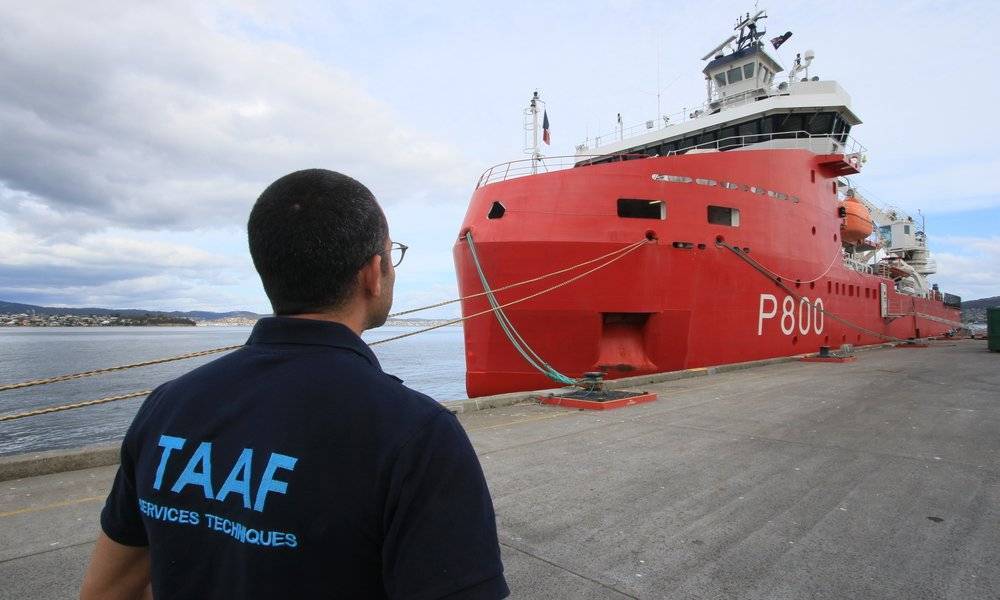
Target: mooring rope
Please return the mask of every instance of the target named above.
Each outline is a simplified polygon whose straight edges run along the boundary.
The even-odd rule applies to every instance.
[[[104,373],[112,372],[182,360],[233,350],[244,345],[236,345],[188,353],[170,357],[110,367],[34,380],[11,384],[0,385],[0,391],[25,388],[35,386],[88,377]]]
[[[119,371],[199,357],[234,350],[244,346],[240,344],[189,353],[158,359],[44,378],[9,384],[0,384],[0,391],[19,389],[88,377],[104,373]],[[539,281],[589,265],[609,257],[629,251],[636,245],[640,245],[647,240],[643,239],[637,242],[591,259],[535,277],[503,286],[492,290],[493,293],[510,289]],[[389,314],[388,319],[423,311],[486,295],[488,293],[484,291],[429,305]],[[387,338],[374,343],[383,343],[410,336],[422,331],[418,331],[391,338]],[[455,320],[447,325],[460,322]],[[437,328],[432,326],[424,331]]]
[[[838,248],[828,266],[820,275],[808,280],[804,280],[783,276],[769,269],[758,262],[757,264],[763,269],[768,272],[771,276],[789,280],[793,280],[799,283],[811,283],[817,281],[826,275],[831,270],[838,260],[838,259],[843,260],[842,251]]]
[[[379,345],[459,323],[522,303],[575,282],[621,259],[652,240],[644,238],[617,251],[604,255],[604,257],[614,256],[608,260],[571,278],[529,295],[476,313],[399,335],[368,342],[369,346]],[[28,382],[23,382],[33,385],[38,385],[88,376],[104,372],[122,370],[139,366],[143,366],[231,350],[242,347],[238,345],[186,354],[158,360],[84,372]],[[87,401],[53,406],[19,413],[0,415],[0,422],[8,421],[36,415],[62,411],[148,395],[151,389],[127,394]],[[30,386],[18,384],[10,384],[5,387],[0,387],[0,391]],[[589,260],[584,264],[592,264],[595,260]]]
[[[597,257],[580,263],[525,280],[506,285],[493,289],[492,293],[503,291],[543,280],[547,278],[562,274],[599,261],[620,253],[629,251],[632,245],[628,245]],[[457,298],[433,304],[390,314],[388,318],[392,318],[423,311],[448,305],[465,300],[487,295],[488,291],[484,291],[471,294]],[[639,240],[638,244],[642,244],[642,240]]]
[[[6,415],[0,415],[0,422],[14,420],[28,417],[80,408],[149,395],[153,390],[143,390],[122,395],[105,397],[98,399],[74,403],[52,406],[19,413],[15,413]]]
[[[561,373],[539,356],[523,338],[511,322],[504,311],[500,308],[494,292],[490,287],[477,254],[471,230],[466,235],[466,242],[469,248],[471,256],[482,286],[490,305],[494,310],[494,315],[508,339],[517,352],[534,368],[554,381],[566,385],[573,385],[578,381]]]

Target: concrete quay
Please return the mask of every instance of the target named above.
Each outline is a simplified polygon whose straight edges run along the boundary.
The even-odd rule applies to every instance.
[[[713,369],[640,385],[659,394],[658,402],[611,411],[578,411],[518,401],[516,397],[456,409],[478,452],[494,497],[507,576],[514,598],[846,599],[891,598],[1000,598],[1000,362],[983,341],[932,342],[928,348],[887,348],[860,352],[855,363],[776,362],[749,369]],[[86,466],[108,461],[106,448],[65,458],[44,455],[46,469],[76,469],[0,482],[0,598],[74,598],[98,528],[97,518],[116,466]],[[19,473],[31,472],[22,459]]]

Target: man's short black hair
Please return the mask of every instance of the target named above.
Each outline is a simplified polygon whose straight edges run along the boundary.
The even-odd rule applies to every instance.
[[[369,259],[385,250],[389,230],[384,214],[369,189],[351,177],[325,169],[308,169],[287,174],[268,186],[255,203],[248,220],[248,237],[251,256],[276,315],[300,314],[339,308],[355,289],[357,273]]]

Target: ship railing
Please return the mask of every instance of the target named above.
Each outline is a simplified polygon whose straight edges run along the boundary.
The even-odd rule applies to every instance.
[[[859,163],[863,162],[866,149],[853,137],[843,134],[814,134],[804,131],[792,131],[732,136],[681,148],[668,152],[662,156],[674,156],[698,150],[725,151],[740,149],[759,149],[806,148],[819,154],[844,154]],[[477,181],[476,189],[486,185],[524,176],[552,172],[574,167],[603,163],[656,157],[661,155],[629,152],[604,154],[584,154],[520,159],[496,164],[485,170]]]
[[[682,123],[702,115],[707,106],[707,102],[692,109],[685,108],[674,113],[662,114],[655,119],[646,120],[629,126],[620,125],[612,132],[607,132],[592,138],[588,138],[578,146],[586,149],[590,146],[592,141],[595,148],[655,131],[665,130]]]
[[[765,98],[790,95],[791,89],[798,82],[793,82],[787,88],[753,89],[731,95],[724,93],[702,102],[694,104],[674,113],[658,115],[657,119],[650,119],[626,126],[620,124],[613,131],[601,133],[593,138],[595,148],[654,131],[666,129],[681,123],[717,113],[721,109],[729,109],[757,102]],[[589,148],[591,140],[589,137],[579,146]]]
[[[801,148],[803,139],[808,149],[818,153],[841,154],[860,157],[867,152],[866,148],[850,135],[826,133],[816,134],[800,130],[799,131],[777,132],[731,136],[680,148],[664,155],[669,156],[687,153],[693,150],[715,150],[722,151],[742,148],[751,149]]]
[[[594,137],[594,147],[599,147],[604,144],[609,144],[657,130],[667,129],[678,124],[712,114],[721,106],[732,108],[757,101],[763,96],[789,95],[787,91],[770,90],[764,94],[759,90],[755,89],[728,96],[718,97],[710,101],[701,102],[673,113],[661,114],[655,119],[646,120],[629,126],[620,125],[611,132],[606,132]],[[580,146],[589,147],[591,139],[587,138]]]
[[[843,260],[845,266],[860,273],[870,274],[874,274],[874,269],[871,264],[866,263],[849,257],[845,256]]]
[[[622,153],[620,154],[583,155],[570,155],[521,159],[497,164],[490,167],[481,175],[476,185],[476,189],[487,185],[525,176],[553,172],[575,167],[582,162],[597,160],[604,162],[619,161],[647,158],[645,154]]]

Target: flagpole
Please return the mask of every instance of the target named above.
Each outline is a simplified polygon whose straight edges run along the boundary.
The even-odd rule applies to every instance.
[[[538,126],[539,128],[537,105],[536,100],[538,100],[537,90],[532,101],[533,117],[533,147],[534,149],[532,165],[532,172],[533,174],[537,173],[537,164],[540,159],[540,155],[538,137]]]

